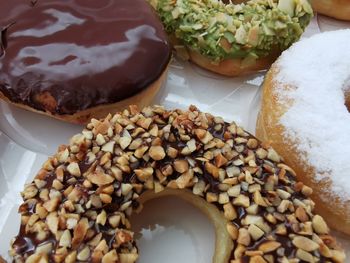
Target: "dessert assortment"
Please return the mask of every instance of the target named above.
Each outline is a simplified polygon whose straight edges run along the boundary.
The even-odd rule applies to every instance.
[[[320,34],[299,42],[282,54],[276,63],[272,66],[265,79],[263,87],[262,104],[257,125],[257,136],[261,139],[271,142],[273,147],[296,172],[299,180],[314,189],[313,199],[317,205],[317,211],[326,218],[331,227],[350,235],[350,207],[348,194],[350,189],[350,182],[347,177],[350,167],[348,162],[350,134],[350,95],[349,71],[350,65],[350,50],[348,44],[350,40],[350,29],[346,29]],[[329,51],[329,46],[337,46],[337,50]]]
[[[262,143],[234,123],[226,123],[221,118],[200,112],[193,106],[187,111],[178,110],[168,111],[160,106],[146,107],[141,111],[132,105],[130,109],[101,120],[93,119],[80,134],[74,135],[68,146],[61,146],[56,154],[47,160],[31,184],[27,184],[22,194],[24,202],[19,209],[22,216],[20,232],[12,244],[11,254],[16,262],[122,262],[135,262],[139,255],[133,239],[133,233],[129,218],[133,212],[142,208],[142,203],[150,199],[165,195],[176,195],[190,202],[205,212],[214,223],[217,234],[214,262],[239,262],[243,261],[268,262],[301,260],[309,262],[322,261],[344,262],[345,255],[329,232],[329,228],[322,217],[313,214],[314,202],[307,197],[313,192],[309,187],[295,181],[295,171],[281,161],[280,156],[267,144]]]
[[[161,23],[157,18],[152,9],[144,0],[121,0],[96,2],[92,0],[80,1],[71,0],[63,1],[58,0],[34,1],[13,0],[2,2],[0,12],[1,40],[0,79],[0,98],[20,107],[66,121],[78,123],[87,123],[92,117],[100,118],[124,108],[131,104],[142,106],[149,105],[162,84],[171,55],[171,49]]]
[[[280,0],[282,1],[253,0],[243,4],[224,3],[220,1],[204,0],[187,0],[179,1],[153,0],[151,2],[157,11],[167,31],[173,39],[175,47],[187,56],[195,63],[204,68],[228,76],[235,76],[250,72],[268,68],[281,52],[298,40],[311,19],[313,12],[308,1]]]
[[[340,19],[348,19],[349,2],[336,1],[286,0],[219,1],[215,0],[132,0],[65,0],[29,1],[15,0],[3,3],[0,10],[0,98],[15,106],[61,120],[76,123],[87,123],[82,132],[73,136],[68,145],[61,145],[55,154],[49,158],[21,193],[23,201],[19,208],[21,219],[18,233],[8,246],[12,262],[38,263],[53,262],[111,262],[132,263],[138,260],[139,252],[130,219],[134,212],[139,213],[146,201],[164,196],[177,196],[199,208],[214,224],[216,236],[213,262],[227,263],[252,262],[345,262],[345,252],[329,228],[350,234],[349,182],[347,178],[349,149],[350,67],[350,29],[324,33],[298,41],[313,16],[313,10]],[[166,109],[162,106],[149,106],[165,79],[172,52],[171,42],[178,55],[210,71],[229,76],[236,76],[271,67],[264,80],[261,107],[256,126],[257,138],[239,126],[190,106],[188,110]],[[334,11],[335,4],[345,5]]]

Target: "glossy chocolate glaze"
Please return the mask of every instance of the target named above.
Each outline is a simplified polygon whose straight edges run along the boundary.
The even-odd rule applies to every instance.
[[[114,103],[136,94],[158,79],[168,64],[171,54],[171,49],[162,26],[151,8],[145,0],[36,0],[13,0],[2,1],[0,11],[0,91],[13,102],[24,104],[39,110],[47,110],[56,114],[70,114],[99,105]]]

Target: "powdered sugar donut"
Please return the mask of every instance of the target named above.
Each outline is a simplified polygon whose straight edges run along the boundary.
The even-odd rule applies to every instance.
[[[314,190],[314,199],[317,205],[318,212],[324,216],[332,227],[350,235],[350,180],[349,176],[350,166],[350,87],[349,83],[350,71],[350,30],[340,30],[320,34],[298,43],[284,53],[270,70],[264,82],[263,99],[257,125],[257,136],[262,139],[271,141],[274,148],[284,157],[287,164],[294,168],[299,176],[298,179],[311,186]]]

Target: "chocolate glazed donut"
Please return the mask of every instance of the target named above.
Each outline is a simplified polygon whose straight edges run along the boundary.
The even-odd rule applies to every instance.
[[[216,247],[213,262],[218,263],[250,262],[254,263],[291,262],[343,262],[345,255],[337,246],[323,218],[313,213],[314,202],[308,197],[312,192],[311,188],[296,182],[294,171],[282,162],[280,157],[271,147],[262,143],[234,123],[226,123],[221,118],[199,112],[193,105],[189,111],[167,111],[159,106],[145,108],[141,111],[134,107],[100,121],[93,119],[80,134],[75,135],[68,146],[61,146],[56,154],[45,163],[32,183],[28,184],[22,193],[25,202],[19,208],[22,217],[20,230],[12,245],[11,253],[15,262],[110,262],[131,263],[137,260],[138,252],[129,220],[132,212],[142,210],[142,203],[152,198],[167,195],[175,195],[186,200],[199,208],[213,221],[216,231]]]
[[[112,109],[114,113],[117,108],[124,105],[125,101],[143,104],[150,101],[159,88],[161,78],[167,67],[171,54],[171,50],[161,24],[148,4],[143,0],[44,0],[12,0],[2,2],[0,12],[1,40],[0,51],[0,97],[19,106],[66,120],[76,122],[84,122],[93,117],[104,117]]]

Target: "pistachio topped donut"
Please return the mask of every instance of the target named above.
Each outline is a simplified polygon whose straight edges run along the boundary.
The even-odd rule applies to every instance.
[[[308,198],[312,191],[309,187],[295,181],[295,172],[282,162],[278,154],[267,144],[263,144],[234,123],[226,123],[220,118],[200,112],[192,106],[189,111],[176,110],[168,111],[159,106],[145,108],[141,111],[134,107],[100,121],[93,119],[80,134],[74,136],[68,146],[61,146],[56,154],[45,163],[32,183],[28,184],[22,193],[24,201],[19,210],[22,216],[20,230],[12,245],[11,253],[15,262],[112,262],[131,263],[137,261],[138,253],[129,219],[132,212],[140,210],[144,202],[152,198],[167,195],[176,195],[199,207],[214,223],[217,235],[214,263],[262,262],[344,262],[344,254],[337,246],[334,238],[329,235],[329,230],[324,220],[313,212],[314,202]]]
[[[172,35],[179,46],[183,45],[192,61],[205,68],[224,75],[235,76],[251,71],[267,68],[276,57],[300,37],[311,18],[313,13],[310,5],[307,0],[254,0],[239,4],[226,3],[216,0],[180,0],[176,1],[160,0],[149,0],[156,9],[168,33]]]

